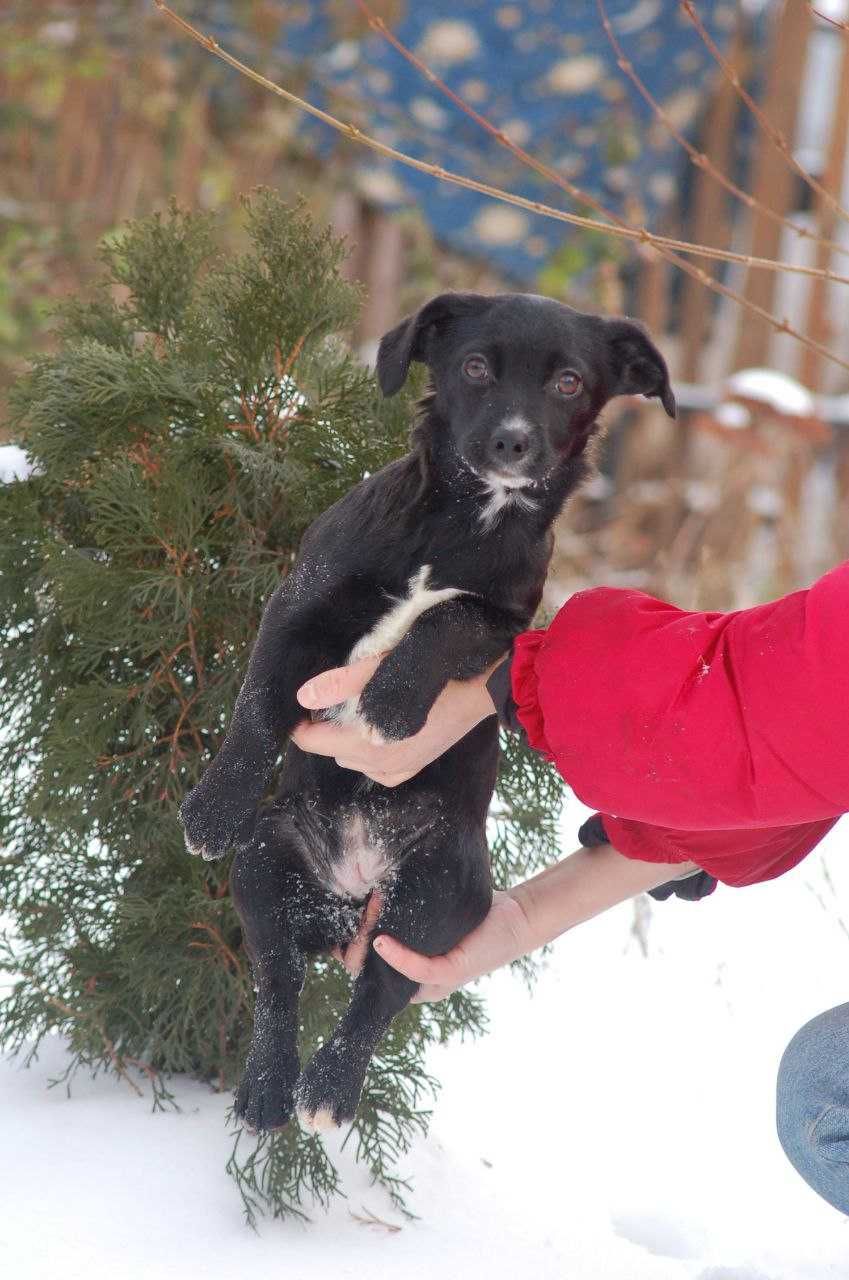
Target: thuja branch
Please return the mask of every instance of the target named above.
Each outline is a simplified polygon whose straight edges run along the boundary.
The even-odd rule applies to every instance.
[[[779,213],[739,186],[718,169],[707,154],[694,146],[676,125],[667,112],[648,88],[627,56],[609,18],[604,0],[595,0],[602,25],[616,57],[618,66],[650,108],[657,119],[674,139],[686,152],[693,166],[705,172],[734,197],[769,220],[794,232],[798,237],[810,240],[836,253],[849,254],[849,248],[835,241],[820,236],[809,228]],[[845,277],[831,276],[835,280],[845,283]]]
[[[267,78],[228,52],[213,38],[204,34],[174,11],[162,0],[154,0],[156,7],[187,35],[241,74],[358,144],[386,158],[445,182],[560,222],[656,248],[703,258],[729,262],[752,268],[826,278],[837,283],[849,284],[849,278],[818,268],[748,255],[652,233],[646,228],[634,228],[603,207],[587,193],[516,146],[499,130],[458,98],[457,105],[475,118],[518,158],[569,194],[578,202],[600,210],[611,221],[604,221],[565,211],[416,158],[381,142],[354,125],[343,121]],[[427,79],[450,95],[450,91],[424,63],[416,62]],[[373,16],[374,29],[381,30],[381,20]],[[389,39],[391,35],[383,25],[383,32]],[[401,53],[406,47],[395,44]],[[839,358],[823,353],[842,364]],[[416,57],[407,50],[404,56]]]
[[[842,219],[849,222],[849,211],[844,208],[835,195],[826,188],[796,160],[792,148],[783,132],[776,127],[744,87],[736,71],[724,56],[706,29],[691,0],[679,0],[681,8],[692,23],[706,47],[726,78],[752,115],[761,129],[784,158],[787,163],[808,186]]]
[[[143,1096],[143,1092],[127,1071],[127,1066],[133,1066],[146,1076],[149,1082],[153,1083],[158,1074],[150,1065],[138,1059],[120,1054],[99,1020],[92,1015],[86,1015],[50,992],[30,976],[31,983],[43,996],[46,1003],[73,1021],[86,1022],[95,1029],[101,1038],[105,1054],[118,1077],[126,1082],[138,1096]]]
[[[609,234],[633,236],[652,246],[660,256],[714,292],[728,299],[761,318],[777,332],[785,333],[829,361],[849,370],[849,362],[818,342],[809,338],[793,327],[786,318],[781,319],[736,291],[716,280],[669,248],[675,242],[651,234],[644,228],[632,229],[617,215],[583,192],[567,179],[528,153],[451,89],[420,59],[388,29],[383,21],[371,12],[364,0],[356,0],[357,5],[366,16],[372,28],[380,34],[435,87],[524,164],[541,174],[574,198],[582,200],[617,224],[596,223],[597,227]],[[688,251],[709,257],[720,257],[754,266],[769,264],[775,269],[792,270],[791,265],[709,250],[704,246],[688,246]],[[846,283],[846,278],[834,275],[833,280]],[[537,211],[548,213],[549,206],[541,206]]]

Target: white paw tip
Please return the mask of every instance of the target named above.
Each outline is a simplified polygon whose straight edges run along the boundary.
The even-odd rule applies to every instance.
[[[297,1118],[302,1129],[309,1134],[316,1134],[340,1127],[334,1119],[331,1109],[324,1106],[313,1113],[299,1107],[297,1113]]]

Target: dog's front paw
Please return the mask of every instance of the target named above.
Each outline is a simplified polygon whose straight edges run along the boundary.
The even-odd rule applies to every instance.
[[[249,842],[256,820],[256,809],[242,792],[236,792],[228,786],[220,784],[215,776],[208,773],[186,798],[180,808],[179,816],[184,828],[186,846],[190,853],[201,856],[207,860],[219,859],[231,849]]]
[[[304,1070],[295,1088],[294,1099],[298,1120],[303,1130],[311,1135],[343,1126],[353,1121],[363,1086],[364,1072],[345,1052],[343,1047],[331,1038],[317,1051]]]
[[[378,745],[391,741],[402,740],[413,736],[421,730],[427,718],[429,707],[418,705],[404,694],[369,683],[360,696],[357,708],[358,717],[367,728],[369,737]]]

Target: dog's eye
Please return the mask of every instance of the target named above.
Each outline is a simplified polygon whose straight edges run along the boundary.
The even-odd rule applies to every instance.
[[[584,382],[578,373],[568,370],[561,373],[558,378],[555,385],[559,394],[566,397],[573,397],[581,391]]]
[[[464,375],[473,382],[481,383],[487,380],[489,376],[489,368],[486,360],[481,355],[471,355],[463,363],[462,368]]]

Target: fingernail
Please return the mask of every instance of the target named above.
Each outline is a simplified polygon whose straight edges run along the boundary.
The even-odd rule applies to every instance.
[[[385,949],[385,940],[382,935],[374,940],[372,945],[377,952],[380,953]]]
[[[297,699],[301,705],[307,708],[315,707],[316,702],[314,686],[312,681],[308,681],[298,690],[296,695]]]

